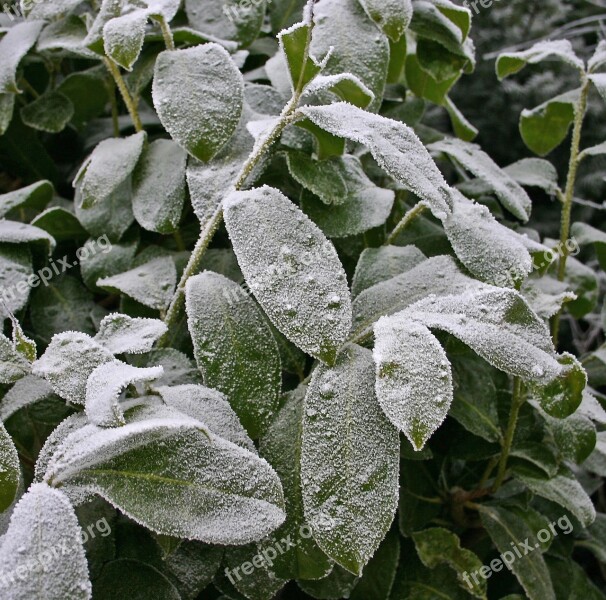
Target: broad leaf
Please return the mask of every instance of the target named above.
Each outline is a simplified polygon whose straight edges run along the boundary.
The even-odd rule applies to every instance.
[[[390,0],[386,3],[379,0],[362,0],[361,4],[371,19],[377,23],[381,28],[392,40],[397,41],[403,34],[408,27],[412,19],[413,9],[411,0]]]
[[[141,51],[143,44],[148,16],[148,12],[143,9],[137,9],[110,20],[103,26],[104,53],[116,63],[130,72]]]
[[[215,156],[233,135],[239,122],[243,105],[243,84],[242,75],[225,49],[214,42],[187,49],[162,52],[156,61],[152,91],[155,108],[162,123],[176,142],[196,158],[206,162]],[[176,96],[173,89],[178,89],[182,92]]]
[[[29,373],[31,369],[31,366],[27,359],[15,348],[15,346],[7,337],[0,333],[0,383],[7,384],[14,383]]]
[[[2,423],[0,421],[0,513],[6,511],[13,503],[16,498],[21,476],[21,471],[18,453],[13,441]]]
[[[381,412],[374,393],[374,367],[370,351],[349,344],[339,355],[335,367],[318,366],[313,374],[305,400],[301,462],[305,516],[318,544],[330,557],[352,573],[359,575],[365,565],[375,552],[390,526],[396,509],[398,492],[399,444],[397,432]]]
[[[350,296],[345,273],[334,248],[317,227],[287,198],[275,189],[265,187],[245,192],[234,192],[224,201],[226,226],[242,271],[249,286],[258,301],[275,326],[288,338],[306,352],[327,363],[333,362],[337,352],[349,333],[351,322]]]
[[[218,274],[207,271],[188,280],[186,288],[186,301],[189,331],[194,345],[194,355],[207,385],[226,394],[232,407],[251,436],[256,439],[266,428],[278,405],[281,384],[280,377],[281,370],[278,348],[263,314],[252,299],[234,282]]]
[[[134,353],[139,354],[151,351],[154,344],[161,336],[167,332],[167,326],[161,321],[156,319],[140,318],[132,318],[127,315],[113,312],[101,321],[95,340],[114,354]]]
[[[22,22],[8,29],[8,31],[0,40],[0,94],[11,93],[19,93],[20,91],[17,85],[16,76],[17,69],[21,60],[34,45],[41,30],[45,22],[32,20],[33,21]]]
[[[23,123],[34,129],[50,133],[59,133],[65,128],[72,118],[74,114],[74,106],[69,98],[57,91],[51,91],[41,96],[22,108],[20,113]]]
[[[534,158],[526,158],[515,162],[503,169],[505,172],[522,186],[537,187],[554,196],[558,188],[558,174],[553,164],[546,160]]]
[[[394,425],[403,432],[417,451],[422,449],[427,441],[446,417],[453,397],[452,374],[446,354],[437,340],[426,327],[407,318],[402,314],[381,318],[374,327],[375,341],[373,356],[376,366],[376,395],[383,411]]]
[[[0,195],[0,217],[3,217],[14,209],[20,207],[41,210],[50,202],[54,194],[54,189],[51,181],[41,181],[5,194]]]

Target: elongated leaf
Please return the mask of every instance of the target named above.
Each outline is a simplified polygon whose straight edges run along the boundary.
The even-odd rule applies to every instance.
[[[589,80],[593,83],[595,87],[604,101],[606,102],[606,73],[595,73],[589,76]]]
[[[132,353],[139,354],[151,351],[154,343],[167,331],[166,325],[161,320],[142,318],[132,318],[127,315],[113,312],[101,321],[95,340],[114,354]]]
[[[133,185],[133,213],[138,223],[147,230],[163,233],[172,233],[179,224],[185,198],[185,183],[186,153],[176,144],[169,140],[160,139],[151,143],[144,151],[134,174]]]
[[[455,159],[467,170],[490,184],[502,204],[515,216],[524,222],[528,221],[532,206],[530,198],[521,186],[492,160],[479,146],[455,139],[446,139],[430,145],[428,149],[439,152],[443,152]]]
[[[497,76],[501,79],[518,72],[528,64],[536,64],[548,59],[558,59],[572,66],[581,71],[585,68],[583,61],[577,57],[569,40],[557,40],[555,41],[545,41],[537,43],[529,49],[524,51],[509,53],[504,53],[499,56],[496,63],[496,68]]]
[[[417,451],[422,449],[429,438],[440,425],[447,415],[453,397],[452,376],[449,362],[444,351],[437,340],[426,327],[399,314],[394,316],[381,318],[374,327],[375,341],[373,356],[376,366],[376,395],[383,411],[394,425],[403,432]]]
[[[249,287],[275,326],[288,338],[306,352],[327,363],[333,362],[338,350],[345,340],[351,327],[351,304],[345,273],[334,248],[321,232],[299,209],[277,190],[265,186],[251,191],[233,193],[224,201],[226,226],[241,268]]]
[[[97,493],[136,521],[161,534],[219,544],[244,544],[261,538],[279,526],[284,520],[282,489],[278,477],[266,462],[244,449],[203,430],[200,422],[168,408],[139,405],[132,415],[125,413],[127,424],[119,428],[103,429],[89,424],[70,434],[60,446],[50,462],[45,475],[46,480]]]
[[[155,108],[162,123],[176,142],[196,158],[206,162],[214,157],[229,140],[235,131],[241,116],[243,104],[243,82],[241,74],[225,49],[214,42],[182,50],[161,52],[156,61],[152,91]],[[181,89],[181,94],[174,95],[174,89]]]
[[[0,295],[0,318],[5,319],[9,317],[9,311],[14,313],[26,305],[30,294],[31,288],[30,282],[36,282],[33,278],[32,257],[30,249],[25,246],[10,244],[0,244],[0,279],[3,289]]]
[[[34,45],[41,30],[45,22],[32,20],[33,21],[22,22],[10,28],[0,41],[0,94],[9,93],[17,93],[20,91],[17,85],[16,76],[17,69],[21,60]]]
[[[84,404],[86,397],[86,386],[87,380],[92,371],[100,365],[113,360],[113,356],[110,351],[106,349],[86,334],[74,332],[68,332],[55,335],[43,355],[34,363],[32,369],[34,374],[47,380],[58,395],[72,402]]]
[[[450,192],[449,188],[427,151],[414,132],[404,124],[369,113],[345,103],[338,103],[327,106],[315,107],[303,107],[300,111],[316,125],[333,135],[350,139],[366,145],[381,167],[406,188],[421,198],[437,217],[442,218],[449,214],[451,209]]]
[[[506,558],[510,562],[509,566],[519,580],[530,600],[555,600],[555,595],[550,575],[541,553],[535,548],[540,544],[536,541],[536,533],[527,522],[522,512],[503,507],[483,504],[480,508],[480,516],[483,524],[501,554],[501,559]],[[531,552],[518,558],[514,553],[511,545],[512,541],[522,552],[523,542],[531,543]]]
[[[298,89],[300,90],[316,77],[322,68],[323,64],[316,59],[313,54],[309,53],[305,57],[305,51],[311,38],[310,26],[309,22],[303,22],[296,24],[284,31],[281,31],[278,35],[278,42],[283,53],[290,78],[290,87],[293,92]]]
[[[0,513],[4,512],[12,505],[16,498],[21,477],[21,473],[18,453],[13,441],[2,423],[0,421]]]
[[[169,387],[163,386],[156,389],[167,405],[175,408],[185,414],[204,423],[212,431],[219,436],[252,452],[257,453],[254,444],[247,434],[225,396],[221,392],[199,385],[186,384]]]
[[[376,0],[363,0],[361,3],[370,18],[378,24],[381,28],[392,40],[397,41],[408,27],[412,19],[413,9],[411,0],[391,0],[387,2],[383,2]]]
[[[337,96],[342,100],[360,108],[367,108],[370,103],[374,100],[374,93],[355,76],[349,73],[345,73],[337,75],[316,76],[312,82],[306,88],[303,101],[309,103],[308,98],[328,98],[327,91]]]
[[[281,544],[281,550],[273,561],[272,569],[277,577],[285,579],[321,579],[330,573],[332,562],[320,549],[309,533],[304,518],[301,475],[301,454],[304,413],[304,400],[307,390],[307,386],[301,386],[288,395],[285,402],[260,443],[260,453],[269,462],[279,475],[284,489],[287,512],[286,522],[267,540],[260,544],[261,550],[267,550],[271,556],[270,546],[275,550],[276,542]],[[294,543],[288,545],[283,543],[284,539]]]
[[[381,412],[374,394],[374,368],[370,351],[349,344],[340,354],[334,368],[320,366],[315,370],[305,399],[301,467],[305,515],[318,544],[330,557],[352,573],[359,575],[364,566],[375,552],[390,526],[396,509],[398,492],[399,444],[397,433]]]
[[[16,95],[13,93],[0,93],[0,135],[4,135],[10,125],[13,115]]]
[[[75,600],[91,599],[91,586],[88,576],[88,567],[76,515],[68,499],[61,491],[53,489],[44,484],[34,484],[18,503],[12,515],[9,527],[0,547],[0,562],[2,574],[2,587],[6,588],[5,596],[18,600],[30,600],[39,596],[49,600],[61,600],[68,598]]]
[[[253,300],[234,282],[216,273],[206,272],[189,279],[186,288],[186,300],[189,330],[193,341],[195,357],[206,384],[225,393],[236,413],[251,436],[255,439],[266,428],[277,407],[280,390],[280,362],[279,351],[268,324]]]
[[[74,180],[74,186],[78,185],[81,205],[84,208],[89,208],[113,195],[123,183],[129,178],[139,159],[146,136],[143,131],[123,139],[111,138],[99,143],[91,155],[85,162]]]

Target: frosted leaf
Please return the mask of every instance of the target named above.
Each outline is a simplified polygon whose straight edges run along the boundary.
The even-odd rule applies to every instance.
[[[582,400],[577,412],[590,419],[600,425],[606,425],[606,411],[589,389],[585,389],[583,393]]]
[[[34,45],[45,22],[31,20],[33,21],[22,22],[15,25],[9,29],[0,41],[0,94],[9,93],[19,93],[20,91],[17,85],[16,78],[17,67],[22,59]]]
[[[512,287],[525,279],[532,269],[532,259],[520,236],[499,223],[485,206],[468,201],[458,191],[454,190],[454,201],[452,213],[443,222],[444,230],[459,260],[478,278],[488,283],[504,287]]]
[[[85,58],[94,60],[98,60],[98,55],[84,45],[84,41],[87,35],[87,29],[85,24],[77,15],[72,14],[63,18],[47,24],[42,31],[38,39],[36,46],[37,51],[43,53],[63,53],[80,58]],[[50,2],[38,3],[35,6],[55,4]]]
[[[164,559],[165,571],[180,592],[182,600],[194,600],[212,581],[219,568],[223,554],[223,548],[186,540],[182,540],[178,548]],[[114,589],[113,582],[110,589]]]
[[[313,103],[308,100],[314,97],[324,97],[327,92],[331,92],[339,97],[343,100],[360,108],[366,108],[370,103],[374,101],[374,93],[357,77],[349,73],[342,73],[337,75],[319,76],[315,77],[311,83],[305,88],[305,92],[302,98],[302,103]]]
[[[102,364],[94,369],[87,380],[85,410],[90,422],[101,427],[117,427],[125,424],[123,413],[119,401],[120,397],[125,389],[130,385],[152,381],[162,376],[163,372],[162,367],[138,368],[116,360]]]
[[[602,477],[606,477],[606,432],[602,431],[602,432],[597,433],[595,447],[587,459],[583,463],[583,467],[589,471],[594,473]]]
[[[213,214],[226,194],[233,189],[238,175],[245,161],[253,149],[254,139],[249,133],[246,126],[252,115],[250,108],[245,104],[240,122],[232,138],[213,160],[205,163],[189,158],[186,175],[192,206],[200,222],[204,224]]]
[[[510,176],[495,163],[479,146],[453,138],[432,143],[428,148],[432,151],[445,153],[456,160],[466,169],[489,184],[503,205],[515,216],[524,222],[528,221],[532,207],[531,200],[523,188]]]
[[[31,365],[24,355],[17,351],[13,342],[0,332],[0,383],[7,384],[13,383],[31,372]]]
[[[54,194],[54,189],[52,183],[46,180],[43,180],[30,185],[5,194],[0,194],[0,217],[4,217],[9,211],[19,207],[30,207],[37,210],[43,210],[52,199]]]
[[[0,592],[3,597],[13,600],[30,600],[35,597],[47,600],[79,600],[90,599],[92,592],[88,572],[88,567],[77,518],[73,508],[65,494],[42,483],[33,484],[17,504],[12,515],[8,531],[1,540],[0,555],[0,571],[4,574],[0,580]]]
[[[535,494],[554,502],[572,513],[581,523],[584,528],[594,521],[596,514],[592,501],[583,488],[573,475],[563,468],[557,476],[550,479],[540,477],[518,470],[514,470],[514,477],[523,483]]]
[[[114,359],[113,355],[106,349],[86,334],[75,332],[65,332],[54,336],[45,352],[32,366],[33,374],[46,379],[58,395],[65,399],[78,404],[84,404],[86,397],[86,383],[89,376],[95,368]]]
[[[438,341],[424,325],[410,320],[404,312],[390,317],[383,317],[374,325],[375,343],[373,355],[376,366],[376,392],[379,403],[385,414],[394,425],[403,432],[417,451],[422,450],[426,442],[439,427],[446,417],[453,398],[453,388],[451,368],[445,352]]]
[[[547,193],[554,196],[558,188],[558,175],[556,169],[549,161],[538,158],[526,158],[513,163],[502,170],[520,184],[524,186],[535,187],[542,189]]]
[[[49,256],[55,248],[55,239],[45,231],[37,227],[19,222],[0,219],[0,243],[23,244],[33,244],[42,246]]]
[[[266,4],[266,0],[260,0],[246,4],[241,4],[239,0],[185,0],[185,10],[189,22],[194,29],[223,39],[239,41],[241,46],[247,46],[256,39],[263,22]]]
[[[168,407],[148,407],[140,405],[125,413],[127,424],[117,428],[103,429],[90,424],[69,435],[51,460],[45,476],[46,480],[97,493],[129,517],[149,529],[161,534],[219,544],[243,544],[260,539],[279,526],[285,518],[283,494],[278,477],[268,464],[254,454],[205,430],[201,423]]]
[[[24,13],[31,19],[41,19],[52,20],[59,16],[70,12],[83,1],[81,0],[57,0],[26,3],[24,0],[22,7],[24,9]]]
[[[144,355],[134,355],[130,357],[130,361],[137,366],[142,367],[157,366],[162,366],[164,370],[164,374],[155,382],[155,386],[173,386],[183,384],[197,384],[202,382],[202,377],[195,363],[187,356],[181,352],[172,348],[160,348],[152,351]]]
[[[174,262],[169,256],[163,256],[120,274],[98,280],[97,285],[112,292],[125,294],[144,305],[157,310],[163,310],[167,308],[173,296],[177,281],[177,274]]]
[[[5,422],[14,414],[21,409],[48,398],[53,392],[52,388],[47,381],[34,375],[27,375],[17,381],[9,391],[4,396],[0,402],[0,420]]]
[[[240,72],[225,49],[214,42],[189,48],[159,53],[155,66],[152,93],[155,108],[162,123],[175,141],[193,156],[204,162],[214,157],[231,138],[239,123],[243,105],[243,80]],[[181,90],[179,94],[174,93],[175,89]]]
[[[21,476],[21,469],[17,450],[12,439],[6,430],[2,422],[0,422],[0,513],[6,511],[13,503],[16,497],[20,482]]]
[[[299,110],[317,126],[335,136],[347,138],[365,145],[382,168],[397,181],[424,201],[437,218],[445,218],[451,211],[450,189],[428,152],[413,130],[406,125],[381,116],[372,114],[346,103],[337,103],[327,106],[303,107]]]
[[[406,272],[418,265],[426,259],[425,255],[415,246],[393,246],[389,245],[378,248],[366,248],[360,255],[353,278],[352,287],[352,294],[356,296],[365,290],[381,282]]]
[[[376,284],[361,292],[355,299],[353,305],[353,332],[358,335],[368,332],[373,323],[381,317],[395,313],[430,295],[441,296],[462,293],[466,291],[485,289],[487,285],[463,274],[452,257],[448,256],[438,256],[429,259],[401,274]]]
[[[78,220],[90,235],[96,238],[106,235],[112,243],[119,241],[123,235],[134,221],[131,198],[132,194],[132,183],[129,176],[113,193],[89,208],[82,208],[81,201],[80,185],[76,185],[75,196],[75,213]],[[97,253],[91,260],[105,255]]]
[[[95,292],[102,291],[96,286],[96,282],[101,278],[121,273],[128,269],[131,265],[135,256],[138,244],[138,238],[129,236],[120,243],[113,243],[110,249],[106,248],[101,252],[91,253],[85,257],[83,255],[80,261],[80,268],[83,281],[89,289]],[[87,244],[93,241],[88,239]]]
[[[20,113],[21,118],[24,124],[34,129],[50,133],[60,133],[68,124],[74,115],[75,110],[72,102],[69,98],[57,91],[51,91],[45,93],[38,98],[21,108]]]
[[[4,135],[12,120],[14,110],[16,94],[12,93],[0,93],[0,135]]]
[[[305,517],[320,548],[330,557],[353,574],[360,575],[364,566],[373,555],[390,527],[396,510],[398,498],[399,440],[397,431],[386,419],[377,402],[374,387],[375,377],[371,351],[349,344],[341,352],[334,367],[318,366],[314,371],[305,400],[303,419],[303,435],[301,453],[301,477]]]
[[[113,313],[103,318],[101,322],[95,340],[106,348],[113,354],[133,353],[137,354],[149,352],[157,340],[168,330],[165,324],[158,319],[140,318],[134,318],[124,314]]]
[[[144,9],[137,9],[130,12],[109,20],[103,27],[103,37],[105,54],[116,63],[130,72],[141,51],[143,44],[148,16],[148,11]]]
[[[28,247],[14,244],[0,244],[0,289],[0,319],[4,320],[9,317],[9,311],[14,313],[23,308],[26,304],[30,295],[31,287],[28,282],[33,274],[31,251]]]
[[[139,224],[147,230],[162,233],[171,233],[178,227],[183,209],[186,190],[185,174],[187,155],[179,146],[170,140],[158,139],[151,143],[144,151],[134,174],[133,183],[133,196],[132,201],[134,214]]]
[[[592,72],[605,65],[606,63],[606,40],[600,40],[597,46],[593,55],[589,60],[587,66],[588,71]]]
[[[520,290],[534,312],[539,316],[545,319],[549,319],[559,312],[564,304],[576,299],[576,295],[570,291],[567,284],[549,276],[545,276],[535,279],[529,279],[525,281]]]
[[[272,86],[253,83],[245,82],[244,95],[245,93],[245,103],[254,113],[279,116],[288,100]]]
[[[563,368],[556,359],[555,350],[546,324],[534,314],[520,294],[515,290],[493,288],[468,292],[457,295],[423,299],[401,313],[429,327],[444,330],[458,338],[493,366],[508,373],[538,382],[546,383],[561,375]]]
[[[333,246],[307,216],[278,190],[266,186],[249,191],[232,193],[224,201],[225,222],[238,261],[247,283],[259,303],[277,329],[304,351],[321,360],[330,363],[347,337],[351,324],[351,307],[346,275]]]
[[[260,550],[273,546],[282,540],[299,538],[298,544],[284,549],[273,562],[272,568],[277,577],[285,579],[309,579],[326,577],[334,564],[320,549],[312,537],[304,537],[300,535],[300,529],[305,523],[302,495],[301,470],[301,452],[304,406],[304,400],[308,386],[301,385],[293,391],[287,394],[285,402],[265,435],[260,441],[259,447],[261,455],[268,460],[279,476],[283,485],[286,502],[287,518],[286,522],[268,538],[259,543]]]
[[[118,191],[119,187],[130,177],[140,157],[146,137],[145,132],[140,132],[125,138],[109,138],[102,141],[98,144],[79,170],[73,182],[74,187],[78,187],[80,206],[85,209],[105,200]]]
[[[168,23],[174,18],[178,11],[181,3],[180,0],[143,0],[148,7],[148,11],[151,16],[158,17],[163,17]]]
[[[325,57],[331,51],[322,75],[338,75],[344,73],[350,73],[357,77],[373,92],[375,99],[370,108],[374,111],[378,110],[384,89],[389,59],[389,44],[387,38],[366,15],[360,3],[347,0],[320,0],[314,4],[313,12],[315,25],[313,31],[310,52],[315,57]]]
[[[597,73],[589,76],[588,78],[594,85],[597,90],[604,101],[606,101],[606,73]]]
[[[606,154],[606,141],[596,145],[585,149],[581,153],[583,158],[590,156],[598,156]]]
[[[408,27],[412,19],[413,13],[413,6],[411,0],[362,0],[361,3],[369,17],[378,24],[381,28],[393,41],[397,41],[403,34]]]
[[[337,206],[327,207],[309,194],[304,194],[301,203],[301,207],[308,216],[316,223],[329,238],[340,238],[359,234],[384,224],[390,215],[394,203],[395,193],[391,190],[384,189],[377,186],[366,176],[358,159],[352,156],[344,156],[343,161],[343,174],[347,183],[347,194]]]
[[[581,71],[585,70],[584,62],[576,55],[569,40],[557,40],[553,41],[544,41],[537,43],[527,50],[509,53],[504,53],[499,56],[496,62],[496,71],[500,80],[510,75],[518,72],[528,64],[536,64],[545,60],[556,58],[572,66]]]
[[[268,323],[259,308],[246,292],[234,282],[221,275],[207,271],[188,280],[186,287],[186,305],[189,329],[193,344],[196,361],[203,375],[205,384],[224,393],[247,431],[255,439],[264,431],[278,406],[281,383],[281,372],[279,352]]]
[[[161,395],[166,404],[191,417],[204,423],[213,433],[256,454],[256,448],[238,419],[236,414],[231,407],[226,397],[219,391],[199,385],[180,385],[172,387],[155,387],[156,391]]]

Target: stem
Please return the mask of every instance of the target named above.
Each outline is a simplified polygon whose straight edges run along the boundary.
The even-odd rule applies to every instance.
[[[166,49],[170,51],[175,50],[174,38],[170,27],[163,16],[160,16],[158,19],[164,40]]]
[[[504,479],[508,460],[515,432],[520,409],[524,402],[522,390],[522,383],[520,377],[515,377],[513,383],[513,388],[512,403],[510,411],[509,420],[503,444],[496,478],[491,491],[495,492],[499,489]]]
[[[566,243],[570,235],[571,213],[578,169],[581,137],[581,133],[586,112],[590,83],[586,75],[583,75],[582,87],[578,103],[575,107],[575,114],[567,179],[566,186],[563,197],[563,205],[561,217],[560,240],[560,248],[561,254],[558,266],[558,280],[563,281],[566,269],[566,264],[569,253]],[[552,323],[552,338],[557,347],[562,309],[554,317]]]
[[[112,121],[114,137],[119,137],[120,135],[119,118],[118,107],[116,99],[115,90],[115,83],[113,79],[107,79],[107,85],[109,92],[110,103],[111,105]]]
[[[111,74],[120,92],[134,125],[135,131],[139,132],[144,129],[140,120],[136,105],[129,92],[119,69],[115,63],[108,58],[104,58],[103,60]]]
[[[420,202],[417,204],[407,212],[391,233],[386,240],[384,245],[389,245],[393,243],[397,238],[401,232],[405,230],[412,221],[413,221],[426,210],[426,206]]]

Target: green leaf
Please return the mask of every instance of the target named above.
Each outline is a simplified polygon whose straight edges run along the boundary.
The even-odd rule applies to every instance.
[[[479,146],[456,139],[444,139],[429,146],[430,151],[442,152],[453,158],[467,170],[483,180],[488,182],[503,205],[515,216],[524,222],[528,221],[532,206],[530,198],[521,186],[492,160]]]
[[[524,589],[530,600],[556,600],[550,574],[540,551],[536,551],[539,544],[536,537],[536,532],[532,527],[523,511],[513,508],[506,508],[501,506],[482,504],[479,509],[481,521],[500,553],[501,566],[498,570],[502,569],[504,564],[511,569]],[[513,552],[512,542],[519,548],[521,553],[528,552],[519,559]],[[522,543],[531,541],[531,551],[524,550]]]
[[[381,412],[374,393],[374,369],[371,352],[354,345],[347,345],[339,355],[333,369],[320,364],[314,371],[305,400],[301,457],[301,471],[305,517],[320,548],[339,564],[352,573],[359,575],[376,550],[391,525],[396,508],[398,493],[399,441],[396,431]]]
[[[446,354],[437,340],[425,326],[408,319],[401,314],[379,319],[374,328],[375,344],[373,355],[376,366],[376,392],[379,403],[383,411],[394,425],[403,432],[416,450],[420,450],[446,417],[453,398],[452,376],[449,362]]]
[[[71,331],[55,335],[44,353],[32,366],[32,372],[36,375],[45,379],[51,384],[53,391],[63,398],[75,403],[84,404],[86,396],[86,387],[87,379],[94,369],[103,364],[113,360],[113,355],[106,349],[95,341],[88,335]]]
[[[51,182],[43,180],[12,192],[0,195],[0,217],[3,217],[13,210],[21,207],[36,210],[43,210],[52,199],[54,194],[54,189]]]
[[[523,141],[529,149],[540,156],[545,156],[557,147],[566,139],[570,127],[574,119],[574,105],[578,98],[579,90],[574,90],[551,99],[531,110],[523,110],[520,119],[519,127]]]
[[[569,288],[576,294],[576,299],[570,301],[567,305],[568,312],[571,313],[577,320],[581,318],[594,310],[597,305],[599,298],[599,288],[597,276],[595,270],[573,257],[569,255],[566,265],[565,280]],[[601,252],[600,248],[597,255]]]
[[[447,95],[459,78],[461,74],[457,74],[448,79],[441,81],[437,81],[429,71],[422,69],[417,54],[408,54],[406,58],[406,81],[409,87],[414,94],[419,97],[440,105],[446,103]]]
[[[360,254],[352,282],[352,294],[356,296],[368,288],[406,272],[426,260],[425,256],[419,249],[412,245],[403,247],[387,245],[379,248],[367,248]]]
[[[448,96],[445,97],[445,106],[451,121],[452,126],[456,136],[460,139],[466,142],[471,142],[478,135],[479,131],[474,125],[469,122]]]
[[[32,20],[33,21],[21,22],[8,29],[8,31],[0,40],[0,94],[20,92],[16,79],[17,69],[21,60],[35,44],[44,22]]]
[[[449,188],[427,151],[412,129],[401,123],[372,114],[345,103],[338,103],[327,106],[315,107],[303,107],[300,111],[315,124],[331,134],[349,139],[366,145],[381,167],[406,188],[421,198],[436,216],[446,216],[451,210]],[[355,129],[350,125],[356,123]]]
[[[103,113],[109,98],[106,82],[106,69],[95,67],[88,70],[71,73],[57,86],[57,91],[69,98],[74,106],[74,114],[72,121],[75,127],[82,128],[94,118]]]
[[[351,326],[351,311],[350,296],[345,273],[334,248],[317,227],[287,198],[277,190],[265,186],[246,192],[234,192],[224,200],[225,222],[236,256],[249,287],[272,322],[286,337],[306,352],[327,363],[333,362],[337,352],[347,337]]]
[[[557,447],[564,458],[579,464],[583,463],[590,455],[597,444],[596,428],[590,419],[583,415],[577,413],[563,419],[557,419],[544,415],[548,428],[551,432]]]
[[[193,541],[181,540],[179,547],[164,560],[165,572],[177,588],[183,599],[194,599],[210,584],[219,567],[223,551],[221,547],[212,546]]]
[[[113,61],[130,72],[142,49],[148,15],[148,11],[144,9],[137,9],[110,20],[103,26],[103,37],[105,54]]]
[[[117,596],[125,598],[135,598],[139,595],[143,595],[150,600],[180,600],[181,598],[176,588],[165,575],[150,565],[136,560],[128,559],[118,559],[110,562],[105,565],[99,577],[95,580],[94,591],[96,600],[111,600]]]
[[[555,195],[558,188],[558,174],[554,166],[549,161],[535,158],[526,158],[515,162],[503,169],[507,174],[520,184],[527,187],[537,187],[543,190],[550,195]]]
[[[234,282],[218,274],[207,271],[188,280],[186,288],[186,301],[189,329],[194,346],[194,355],[207,385],[226,394],[233,408],[251,437],[256,438],[265,430],[277,408],[281,384],[281,372],[279,351],[268,324],[254,301]]]
[[[17,450],[12,439],[0,421],[0,513],[4,512],[12,505],[16,498],[21,476],[21,470]]]
[[[359,578],[338,565],[335,565],[329,575],[322,579],[309,581],[300,579],[297,583],[299,588],[309,596],[318,599],[327,599],[336,600],[349,597],[351,592]]]
[[[14,93],[0,93],[0,136],[6,132],[12,120],[15,102],[16,97]]]
[[[501,80],[510,75],[518,72],[528,64],[536,64],[549,59],[557,59],[576,68],[583,73],[585,67],[583,61],[577,57],[569,40],[555,40],[553,41],[543,41],[536,44],[529,49],[524,51],[509,53],[504,53],[499,56],[496,62],[496,72],[499,79]]]
[[[316,57],[326,57],[331,47],[332,51],[323,70],[323,75],[338,75],[344,73],[350,73],[357,77],[365,86],[373,92],[375,98],[369,109],[373,111],[378,110],[384,89],[389,61],[389,49],[388,38],[381,32],[367,15],[359,2],[351,2],[347,0],[321,0],[315,3],[313,11],[315,25],[310,50],[311,54]],[[340,15],[337,20],[333,15]],[[362,55],[365,60],[359,60]]]
[[[0,295],[0,318],[3,320],[9,317],[9,311],[14,313],[23,308],[28,301],[33,273],[31,251],[25,246],[0,243],[0,277],[3,289]]]
[[[0,333],[0,383],[7,384],[14,383],[26,375],[31,371],[31,364],[15,347],[13,343],[4,335]]]
[[[162,321],[156,319],[140,318],[133,318],[127,315],[118,313],[112,313],[103,319],[99,325],[97,334],[94,339],[110,351],[113,355],[128,353],[140,354],[150,352],[154,344],[168,329]]]
[[[185,174],[187,155],[179,146],[170,140],[158,139],[152,143],[144,150],[133,177],[133,195],[132,202],[134,215],[138,223],[147,230],[167,234],[176,230],[180,221],[186,194]]]
[[[282,30],[291,26],[301,20],[302,15],[306,0],[273,0],[267,3],[267,8],[273,33],[276,34]]]
[[[23,123],[34,129],[50,133],[59,133],[65,128],[74,115],[74,107],[70,99],[57,91],[50,91],[41,96],[29,104],[23,107],[20,112]]]
[[[303,101],[314,104],[313,99],[317,98],[329,100],[327,92],[330,92],[345,101],[360,108],[366,108],[374,99],[374,93],[355,76],[349,73],[325,76],[317,76],[306,88]]]
[[[292,90],[301,90],[311,82],[320,72],[322,68],[322,63],[317,62],[313,55],[309,54],[306,57],[305,52],[311,40],[310,24],[305,22],[301,22],[278,34],[278,39],[281,49],[284,54],[290,77],[291,86]]]
[[[131,518],[157,533],[224,545],[240,545],[259,539],[278,527],[284,520],[282,489],[278,477],[266,462],[244,449],[205,431],[201,423],[166,407],[146,405],[139,399],[131,411],[125,411],[127,424],[119,428],[103,429],[89,424],[69,434],[55,453],[46,471],[45,480],[80,490],[89,490],[99,494]]]
[[[442,501],[438,494],[438,479],[439,475],[433,465],[415,460],[402,459],[400,468],[401,486],[398,511],[399,515],[399,528],[402,535],[409,538],[413,532],[422,529],[439,516],[442,510]],[[423,453],[415,453],[414,459]]]
[[[386,1],[376,0],[362,0],[361,4],[370,18],[375,21],[388,37],[395,41],[401,37],[410,24],[413,14],[413,9],[411,0],[390,0]]]
[[[597,258],[603,270],[606,270],[606,233],[586,223],[580,222],[572,223],[571,230],[571,236],[577,242],[579,246],[594,245]]]
[[[81,18],[72,14],[47,24],[42,31],[38,39],[36,46],[36,50],[41,53],[46,53],[51,57],[54,55],[72,55],[78,58],[96,59],[97,55],[86,47],[85,48],[84,43],[87,33],[86,25]]]
[[[307,391],[307,386],[301,386],[288,394],[285,402],[260,442],[260,453],[273,467],[282,481],[286,502],[287,518],[285,523],[260,545],[261,550],[276,549],[276,543],[282,542],[278,556],[274,558],[272,568],[277,577],[285,579],[321,579],[329,574],[333,563],[320,549],[315,541],[308,533],[309,529],[305,522],[302,497],[301,464],[300,460],[304,418],[304,398]],[[284,540],[295,541],[294,545],[285,546]]]
[[[595,74],[589,75],[588,79],[592,82],[602,98],[606,103],[606,73],[597,73]]]
[[[447,529],[436,527],[417,532],[412,535],[418,555],[425,566],[431,569],[443,563],[448,564],[456,573],[461,587],[471,593],[474,597],[482,599],[486,597],[486,580],[480,579],[481,584],[474,584],[470,585],[463,580],[463,575],[479,570],[483,564],[478,556],[469,550],[462,548],[459,537]]]
[[[19,222],[0,219],[0,244],[8,243],[11,244],[29,244],[32,248],[39,247],[44,250],[44,254],[50,256],[55,247],[55,240],[45,231],[34,226]]]
[[[68,598],[75,600],[86,600],[91,598],[91,586],[88,575],[88,568],[76,514],[65,494],[44,484],[39,483],[33,485],[16,506],[11,517],[10,524],[0,549],[0,564],[4,575],[10,578],[10,597],[16,600],[26,600],[40,596],[40,589],[48,600],[61,600]]]
[[[78,189],[81,208],[87,209],[110,198],[115,193],[127,182],[137,163],[141,154],[146,137],[145,132],[140,132],[126,138],[112,138],[104,140],[97,145],[91,155],[84,163],[75,178],[73,184]]]
[[[450,18],[451,15],[445,15],[432,1],[418,0],[414,4],[414,11],[412,20],[410,24],[410,29],[415,33],[422,38],[426,38],[437,42],[452,53],[466,56],[467,53],[464,44],[465,39],[464,32],[459,25]]]
[[[535,494],[556,503],[572,513],[581,523],[585,528],[595,520],[596,511],[590,498],[580,484],[565,468],[561,468],[559,474],[552,478],[548,479],[527,471],[518,469],[514,470],[514,477],[523,483]]]
[[[186,0],[185,9],[190,25],[197,30],[211,35],[217,38],[237,41],[243,46],[247,46],[256,39],[262,26],[266,5],[265,0],[252,1],[248,4],[243,4],[238,0]]]
[[[217,44],[211,43],[187,49],[161,52],[156,61],[152,91],[155,108],[162,123],[175,141],[193,156],[203,161],[211,160],[230,139],[238,126],[243,106],[243,81],[242,76],[227,51]],[[180,89],[182,93],[175,95],[173,89]],[[198,110],[202,104],[205,110]]]
[[[120,293],[130,297],[144,305],[156,310],[166,310],[173,296],[177,281],[177,274],[174,260],[169,256],[161,256],[125,272],[98,280],[96,285],[113,293]]]

